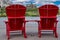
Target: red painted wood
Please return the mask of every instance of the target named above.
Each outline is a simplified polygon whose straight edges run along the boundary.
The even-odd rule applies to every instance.
[[[7,7],[6,8],[6,12],[8,19],[8,21],[5,21],[6,25],[6,27],[8,39],[9,40],[10,36],[10,32],[9,31],[21,30],[22,31],[25,38],[28,37],[26,35],[25,28],[25,24],[24,20],[25,22],[25,17],[26,7],[25,6],[16,4],[17,5],[11,5]]]
[[[40,38],[41,36],[41,30],[53,30],[55,37],[57,37],[57,19],[58,7],[55,5],[49,4],[45,4],[47,5],[43,5],[37,9],[39,9],[40,20],[41,19],[40,21],[38,33]]]

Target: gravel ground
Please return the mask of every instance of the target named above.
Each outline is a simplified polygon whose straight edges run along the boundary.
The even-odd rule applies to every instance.
[[[21,34],[21,31],[17,31],[14,33],[10,33],[11,37],[10,40],[60,40],[60,30],[59,32],[60,28],[59,26],[60,24],[60,18],[58,16],[58,20],[59,20],[57,28],[58,38],[55,38],[53,34],[51,33],[53,32],[45,33],[42,32],[42,37],[40,39],[38,36],[38,24],[35,22],[28,22],[26,25],[26,31],[28,38],[24,38]],[[6,26],[3,21],[8,19],[4,17],[3,17],[1,18],[0,19],[0,40],[7,40],[6,33]],[[38,19],[39,21],[39,17],[26,17],[26,20],[35,20]],[[33,18],[34,18],[35,19],[33,19]]]

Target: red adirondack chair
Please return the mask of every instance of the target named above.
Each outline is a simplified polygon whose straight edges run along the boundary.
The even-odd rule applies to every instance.
[[[39,25],[38,29],[38,33],[39,37],[41,37],[41,33],[42,31],[41,30],[53,30],[53,35],[54,33],[55,37],[59,37],[57,35],[57,21],[58,23],[57,19],[58,7],[55,5],[49,4],[45,4],[47,5],[44,5],[38,8],[39,9],[40,19],[41,19]],[[49,32],[50,31],[48,31],[48,32]]]
[[[14,4],[16,5],[11,5],[7,7],[6,8],[6,12],[8,19],[8,21],[5,21],[6,27],[7,32],[8,40],[10,39],[10,31],[12,31],[21,30],[23,35],[24,35],[25,39],[27,36],[26,37],[25,26],[25,17],[26,7],[22,5]]]

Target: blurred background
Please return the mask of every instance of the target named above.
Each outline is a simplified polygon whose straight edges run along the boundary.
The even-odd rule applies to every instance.
[[[19,4],[23,5],[27,7],[26,14],[26,16],[39,16],[38,11],[38,7],[43,5],[46,4],[51,4],[55,5],[59,7],[59,8],[58,12],[59,10],[58,15],[60,15],[60,0],[0,0],[0,17],[6,17],[5,8],[10,5],[15,4]]]

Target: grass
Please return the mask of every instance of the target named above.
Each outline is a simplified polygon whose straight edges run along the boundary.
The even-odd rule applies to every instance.
[[[0,12],[0,17],[6,17],[6,13],[2,13],[2,15]]]
[[[60,14],[60,9],[58,14],[59,16]]]
[[[1,8],[0,9],[0,17],[6,17],[5,8],[3,7]]]
[[[37,8],[33,8],[35,9],[27,9],[26,12],[26,16],[38,16]],[[0,8],[1,9],[0,13],[0,17],[6,17],[6,12],[4,7],[2,8]]]

